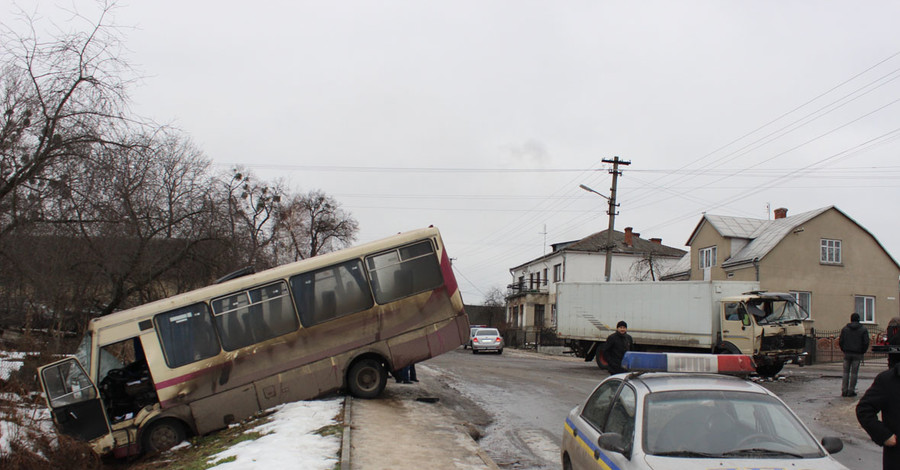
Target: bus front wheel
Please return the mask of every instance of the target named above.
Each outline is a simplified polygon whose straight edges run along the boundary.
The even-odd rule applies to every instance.
[[[171,419],[163,419],[152,424],[143,432],[143,451],[149,453],[158,453],[169,449],[181,443],[186,437],[185,427],[178,421]]]
[[[387,372],[380,362],[374,359],[368,358],[355,362],[348,372],[348,387],[352,395],[359,398],[375,398],[382,392],[386,385],[387,379]]]

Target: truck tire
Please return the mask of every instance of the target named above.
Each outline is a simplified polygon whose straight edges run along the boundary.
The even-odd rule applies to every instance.
[[[784,365],[784,361],[775,361],[774,363],[758,366],[757,367],[757,373],[762,377],[773,377],[779,373],[782,369]]]
[[[380,362],[371,358],[365,358],[354,363],[349,370],[347,375],[348,389],[353,396],[359,398],[375,398],[382,392],[386,385],[387,381],[387,372]]]

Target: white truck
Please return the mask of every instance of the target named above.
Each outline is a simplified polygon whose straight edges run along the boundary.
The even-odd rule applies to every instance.
[[[603,367],[600,351],[607,337],[616,331],[617,321],[624,320],[628,325],[628,332],[633,338],[635,351],[701,351],[716,354],[745,354],[754,357],[760,376],[775,376],[788,361],[803,364],[806,339],[803,321],[809,316],[795,301],[791,294],[759,291],[759,283],[738,281],[672,281],[662,282],[557,283],[557,335],[564,339],[577,356],[589,361],[596,357],[598,365]]]

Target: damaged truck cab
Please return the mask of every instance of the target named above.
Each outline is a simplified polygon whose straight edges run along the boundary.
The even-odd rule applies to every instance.
[[[720,326],[714,353],[746,354],[754,358],[758,373],[763,376],[772,376],[778,373],[786,362],[796,362],[802,365],[805,358],[806,335],[803,321],[808,319],[808,313],[802,309],[791,294],[760,291],[752,291],[741,295],[721,299],[721,309]]]

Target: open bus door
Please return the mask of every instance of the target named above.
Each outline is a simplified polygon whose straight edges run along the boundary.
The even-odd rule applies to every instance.
[[[97,389],[79,362],[73,358],[68,358],[39,368],[41,383],[48,405],[52,411],[53,419],[59,432],[86,441],[91,441],[110,433],[109,424]]]

